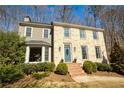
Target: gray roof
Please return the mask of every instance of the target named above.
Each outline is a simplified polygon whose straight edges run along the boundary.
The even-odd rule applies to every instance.
[[[29,45],[34,45],[43,46],[44,45],[51,46],[51,44],[49,42],[41,40],[26,40],[26,44]]]
[[[52,25],[43,23],[35,22],[23,22],[19,23],[19,25],[24,26],[29,26],[38,27],[42,27],[51,28],[51,26]]]
[[[56,26],[60,26],[73,28],[84,29],[98,31],[104,31],[104,29],[100,28],[93,27],[89,26],[80,25],[68,23],[58,22],[53,22],[50,24],[41,23],[37,22],[23,22],[19,24],[22,26],[30,26],[39,27],[52,28],[52,25]]]
[[[93,27],[89,26],[79,25],[67,23],[57,22],[53,22],[53,25],[61,26],[74,28],[83,29],[91,30],[100,31],[104,31],[104,29]]]

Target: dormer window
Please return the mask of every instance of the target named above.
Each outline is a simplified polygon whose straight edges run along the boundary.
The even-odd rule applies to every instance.
[[[32,37],[32,28],[30,27],[26,27],[25,34],[26,37]]]

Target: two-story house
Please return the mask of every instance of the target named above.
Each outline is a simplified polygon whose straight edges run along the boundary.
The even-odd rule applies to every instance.
[[[62,60],[64,60],[65,63],[72,63],[76,58],[77,62],[78,63],[82,63],[86,60],[90,60],[94,62],[103,62],[103,60],[107,60],[108,61],[106,50],[106,48],[104,38],[104,33],[103,35],[104,29],[86,26],[78,25],[74,24],[57,22],[53,22],[50,24],[45,24],[33,22],[30,21],[32,20],[28,17],[25,17],[23,22],[19,24],[19,34],[21,37],[25,37],[26,44],[25,63],[29,63],[46,62],[55,62],[55,64],[57,64]]]

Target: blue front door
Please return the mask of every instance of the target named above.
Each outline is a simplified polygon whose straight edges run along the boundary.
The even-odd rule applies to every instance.
[[[71,56],[70,45],[64,45],[64,58],[65,62],[71,62]]]

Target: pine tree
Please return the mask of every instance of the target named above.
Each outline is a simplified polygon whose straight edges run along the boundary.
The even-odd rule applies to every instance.
[[[124,54],[119,45],[115,42],[113,47],[112,48],[110,56],[110,62],[116,64],[124,64]]]
[[[0,31],[0,63],[10,64],[15,63],[20,63],[24,62],[25,54],[25,43],[23,38],[20,38],[18,34],[14,32],[8,32]]]

